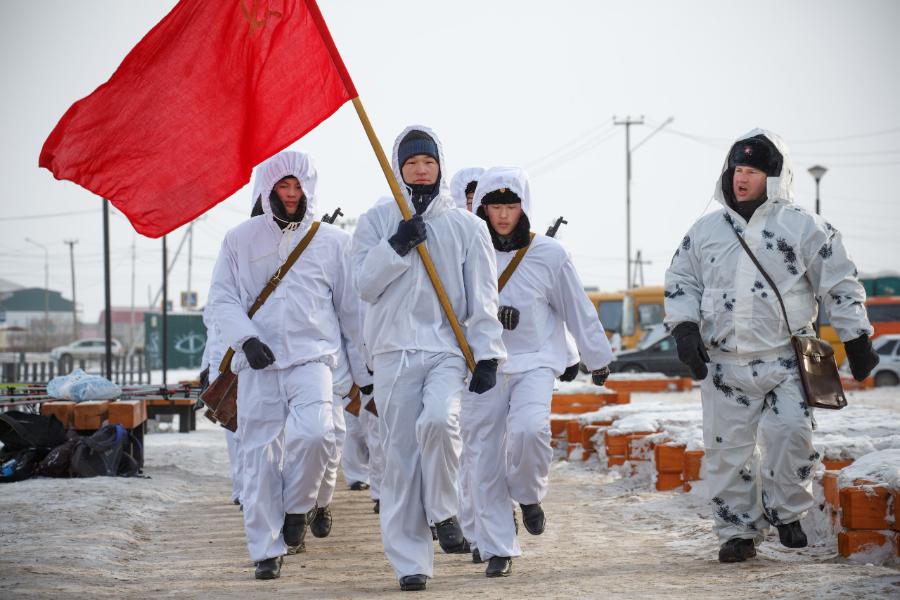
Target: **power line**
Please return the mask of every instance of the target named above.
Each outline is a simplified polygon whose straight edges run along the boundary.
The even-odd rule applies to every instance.
[[[99,209],[89,209],[87,210],[74,211],[40,214],[8,217],[0,217],[0,221],[9,221],[24,220],[41,219],[71,216],[80,214],[93,213],[99,212]]]
[[[872,132],[855,134],[851,134],[843,136],[824,138],[801,140],[792,140],[790,144],[811,144],[841,141],[885,135],[896,132],[900,132],[900,126]]]

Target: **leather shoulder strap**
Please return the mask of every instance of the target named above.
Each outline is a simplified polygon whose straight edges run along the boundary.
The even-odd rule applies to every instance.
[[[294,249],[282,265],[269,280],[254,302],[248,312],[248,316],[252,318],[254,314],[258,311],[282,280],[283,276],[287,274],[314,237],[321,223],[318,221],[314,221],[309,230]]]
[[[529,248],[531,243],[535,237],[535,233],[531,232],[529,242],[528,244],[517,251],[513,258],[501,274],[498,280],[498,292],[502,290],[524,257]]]
[[[254,302],[248,312],[248,317],[252,318],[257,311],[259,310],[281,281],[284,275],[289,271],[312,240],[318,230],[321,223],[318,221],[314,221],[306,235],[301,240],[281,266],[277,270],[267,283]],[[229,347],[222,359],[219,368],[220,373],[224,373],[229,370],[231,361],[235,351]]]
[[[732,227],[733,230],[739,242],[774,292],[779,302],[788,330],[789,335],[792,335],[792,331],[788,318],[785,306],[781,295],[777,287],[748,246],[742,235],[737,232],[737,230]]]

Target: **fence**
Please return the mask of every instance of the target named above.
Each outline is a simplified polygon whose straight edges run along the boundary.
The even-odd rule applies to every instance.
[[[55,376],[69,374],[77,367],[87,372],[104,375],[106,371],[105,359],[74,358],[69,356],[55,360],[49,354],[33,353],[0,353],[0,383],[38,383],[45,384]],[[148,366],[142,353],[136,353],[126,356],[117,356],[112,358],[112,382],[122,385],[150,383],[150,376]]]

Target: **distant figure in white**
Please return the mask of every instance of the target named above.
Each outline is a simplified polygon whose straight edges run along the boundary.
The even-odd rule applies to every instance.
[[[332,373],[342,348],[346,348],[354,378],[364,379],[365,367],[355,344],[344,341],[358,339],[359,304],[350,282],[348,262],[349,234],[331,225],[322,223],[291,270],[280,274],[281,282],[251,320],[246,313],[267,282],[305,236],[312,235],[316,201],[316,170],[310,157],[300,152],[282,152],[258,166],[256,189],[261,190],[263,214],[228,231],[215,266],[208,303],[224,342],[236,351],[230,368],[238,375],[238,429],[240,433],[243,486],[241,496],[248,547],[259,580],[279,577],[283,554],[301,548],[307,523],[316,536],[327,535],[332,522],[327,506],[316,506],[326,471],[337,459],[332,397]]]
[[[454,311],[463,326],[477,364],[469,387],[481,394],[495,385],[498,360],[505,358],[497,312],[496,271],[492,260],[489,235],[483,223],[473,215],[455,208],[451,197],[439,138],[425,126],[404,129],[393,146],[393,169],[413,218],[403,221],[397,204],[377,204],[360,217],[353,239],[352,260],[355,284],[362,300],[370,304],[365,320],[364,342],[373,359],[375,398],[384,438],[385,462],[380,508],[383,545],[403,591],[423,590],[432,574],[434,549],[428,521],[434,521],[442,550],[450,553],[465,551],[465,541],[458,522],[459,416],[460,400],[467,372],[465,360],[415,247],[426,243]]]
[[[665,325],[675,337],[679,357],[702,384],[705,478],[715,513],[715,530],[720,541],[719,561],[741,562],[756,555],[756,545],[763,540],[770,524],[777,527],[781,544],[790,548],[805,547],[808,541],[799,521],[814,504],[811,479],[820,459],[811,439],[815,423],[813,409],[807,406],[789,337],[813,335],[819,297],[846,348],[853,375],[863,380],[878,362],[868,337],[872,334],[865,307],[865,293],[839,232],[824,219],[794,204],[791,163],[785,143],[770,131],[754,130],[737,140],[729,151],[714,193],[722,208],[699,219],[681,241],[665,277]],[[781,295],[790,326],[786,323],[778,296],[737,238],[741,236]],[[760,436],[762,459],[756,442]]]
[[[474,210],[488,224],[500,279],[498,318],[503,327],[503,341],[509,357],[501,366],[498,384],[480,396],[470,393],[463,396],[462,421],[464,443],[469,453],[475,518],[476,561],[487,560],[486,577],[502,577],[511,573],[511,558],[521,554],[511,507],[514,500],[521,506],[524,527],[533,535],[540,535],[545,529],[545,517],[541,503],[547,492],[552,450],[550,443],[550,416],[554,379],[578,367],[567,342],[566,330],[570,331],[583,362],[592,373],[593,384],[604,385],[612,355],[605,332],[566,250],[555,239],[530,232],[531,199],[527,177],[522,168],[494,166],[481,176],[474,197]]]

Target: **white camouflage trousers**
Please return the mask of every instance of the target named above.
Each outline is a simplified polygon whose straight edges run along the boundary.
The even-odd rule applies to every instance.
[[[346,412],[342,412],[346,425],[346,434],[341,461],[341,465],[346,483],[351,484],[355,482],[369,483],[369,451],[366,440],[367,434],[368,417],[373,416],[361,406],[358,417]],[[349,402],[349,398],[344,400],[344,404]],[[362,395],[359,400],[363,401]]]
[[[709,374],[701,385],[704,445],[703,474],[714,510],[714,529],[721,543],[733,538],[752,539],[758,543],[764,538],[769,525],[787,524],[800,519],[813,504],[812,479],[819,457],[811,441],[815,424],[812,409],[807,407],[794,356],[789,353],[758,358],[746,365],[718,362],[709,363]]]
[[[550,415],[554,376],[550,368],[539,368],[528,372],[509,375],[498,374],[497,386],[481,395],[464,393],[461,416],[464,443],[468,454],[470,490],[474,511],[474,540],[483,559],[495,556],[512,557],[522,555],[517,539],[512,511],[513,503],[534,504],[541,502],[547,494],[550,466],[553,454],[550,444]]]
[[[380,417],[385,457],[385,466],[380,495],[381,504],[380,515],[382,538],[386,555],[398,577],[417,574],[432,576],[434,547],[428,521],[437,523],[457,514],[458,510],[457,484],[461,443],[459,428],[460,397],[467,372],[464,358],[452,354],[417,351],[380,353],[374,357],[376,404]]]
[[[240,433],[241,458],[243,485],[241,495],[246,536],[251,559],[255,562],[285,554],[287,549],[281,533],[285,514],[305,513],[315,506],[328,468],[338,463],[333,413],[331,369],[323,363],[312,362],[281,370],[241,370],[238,381],[238,429]]]

